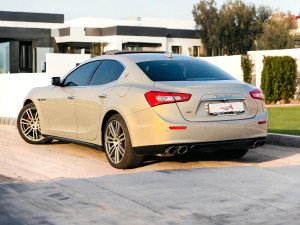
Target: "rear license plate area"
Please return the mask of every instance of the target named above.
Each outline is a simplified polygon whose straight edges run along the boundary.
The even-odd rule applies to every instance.
[[[229,103],[214,103],[208,104],[209,108],[209,113],[213,115],[236,115],[245,111],[244,104],[243,102],[233,102]]]

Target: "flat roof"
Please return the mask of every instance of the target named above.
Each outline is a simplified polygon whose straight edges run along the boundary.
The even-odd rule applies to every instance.
[[[0,11],[0,21],[8,21],[27,22],[33,22],[52,23],[64,23],[64,15],[62,14],[39,13],[27,12],[20,12],[4,11]]]

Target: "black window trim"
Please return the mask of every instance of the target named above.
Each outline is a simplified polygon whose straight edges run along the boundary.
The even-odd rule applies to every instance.
[[[92,76],[91,77],[87,86],[91,86],[93,87],[97,86],[101,86],[109,84],[118,80],[122,75],[126,69],[126,67],[123,63],[118,60],[112,59],[105,59],[101,60],[101,61],[96,70],[94,71]],[[101,65],[103,61],[115,61],[121,64],[124,68],[124,69],[120,75],[118,79],[112,81],[104,84],[96,85],[90,85],[90,83],[95,74],[95,73],[97,70]]]
[[[101,64],[103,60],[92,60],[80,65],[81,66],[76,67],[70,72],[68,72],[70,73],[66,75],[62,82],[62,87],[70,87],[74,88],[75,87],[85,87],[89,86],[89,82],[90,84],[91,79],[94,75],[95,72]],[[88,64],[93,62],[99,62],[99,65],[95,67],[93,71],[91,73],[91,77],[86,85],[76,86],[65,86],[65,82],[68,76],[70,76],[74,71],[87,64]]]

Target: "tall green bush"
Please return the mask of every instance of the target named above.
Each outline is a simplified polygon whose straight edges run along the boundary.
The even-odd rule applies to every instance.
[[[252,60],[249,57],[249,55],[241,55],[241,66],[243,73],[243,78],[244,82],[251,84],[252,80],[252,76],[253,66]]]
[[[263,69],[261,79],[261,87],[265,96],[266,103],[276,102],[280,100],[284,99],[285,103],[289,103],[289,98],[293,98],[296,90],[296,77],[297,67],[296,60],[289,56],[268,56],[263,58]]]

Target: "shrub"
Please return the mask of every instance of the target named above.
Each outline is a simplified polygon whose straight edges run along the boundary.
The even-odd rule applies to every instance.
[[[284,99],[285,103],[289,103],[289,98],[293,98],[296,90],[296,77],[297,67],[296,60],[289,56],[268,56],[263,58],[263,67],[261,79],[261,87],[265,95],[266,103],[276,102],[280,100]]]
[[[253,66],[252,61],[249,57],[248,55],[241,55],[241,67],[243,71],[243,78],[244,82],[251,84],[252,80],[252,76]]]

